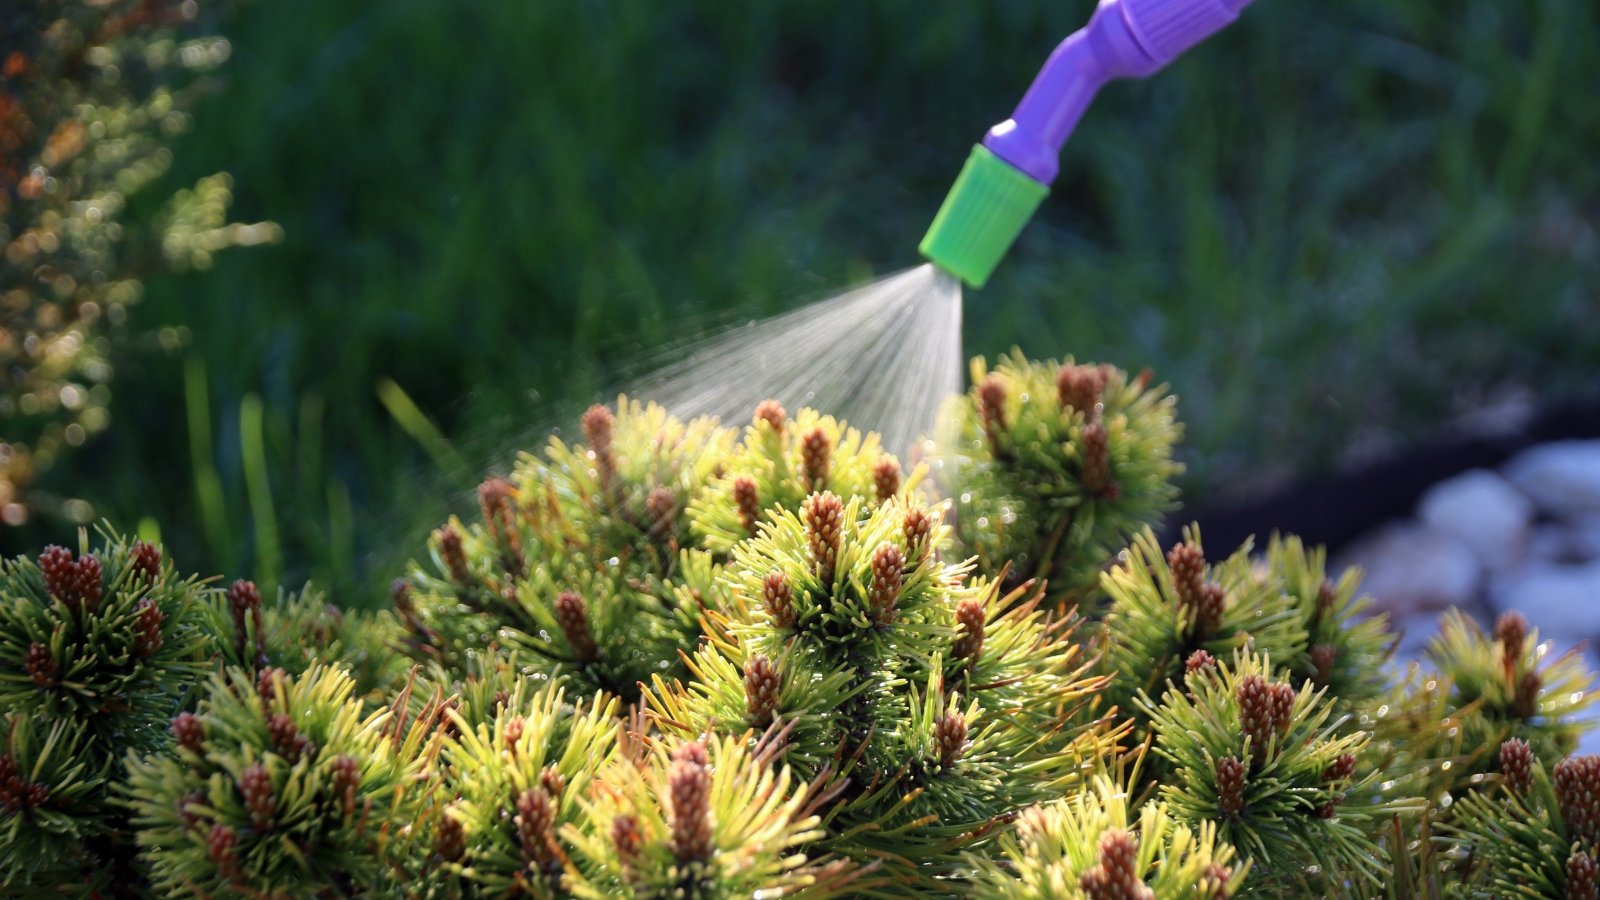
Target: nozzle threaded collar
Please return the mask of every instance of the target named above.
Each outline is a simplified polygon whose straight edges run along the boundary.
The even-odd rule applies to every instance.
[[[919,247],[923,256],[974,288],[981,288],[1049,192],[1049,188],[1009,165],[982,145],[975,147]]]

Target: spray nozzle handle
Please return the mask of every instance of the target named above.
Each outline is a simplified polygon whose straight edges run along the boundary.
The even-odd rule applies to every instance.
[[[1142,78],[1159,70],[1185,51],[1234,21],[1249,0],[1101,0],[1088,24],[1059,44],[1010,118],[992,128],[972,154],[920,246],[923,255],[974,287],[981,287],[1038,206],[1058,172],[1060,151],[1100,87],[1117,78]]]
[[[983,144],[1001,158],[1042,184],[1050,184],[1057,174],[1060,151],[1100,86],[1117,78],[1145,78],[1236,19],[1239,11],[1251,0],[1102,0],[1088,24],[1061,43],[1048,59],[1011,118],[992,128]]]

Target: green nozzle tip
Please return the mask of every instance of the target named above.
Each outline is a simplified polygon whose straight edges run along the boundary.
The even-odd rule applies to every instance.
[[[919,247],[922,255],[974,288],[981,288],[1048,193],[1049,188],[1009,165],[981,145],[976,145]]]

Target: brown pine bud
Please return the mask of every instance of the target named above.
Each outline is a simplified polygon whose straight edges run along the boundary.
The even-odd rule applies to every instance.
[[[98,607],[102,592],[106,587],[106,582],[102,576],[99,557],[85,555],[78,557],[77,572],[77,583],[78,595],[83,603],[83,609],[94,612],[94,607]]]
[[[513,578],[521,577],[526,568],[522,550],[521,532],[518,528],[518,491],[512,483],[500,477],[490,477],[479,486],[478,495],[485,526],[490,537],[501,552],[500,561],[502,569]]]
[[[95,610],[102,596],[103,590],[103,576],[101,562],[97,557],[90,555],[82,555],[76,564],[77,589],[84,609],[91,612]]]
[[[1185,674],[1186,678],[1210,674],[1216,671],[1216,661],[1212,654],[1203,649],[1198,649],[1189,656],[1185,663]]]
[[[582,431],[591,451],[597,458],[608,455],[612,448],[612,440],[614,431],[615,417],[611,410],[603,404],[593,404],[583,415],[581,421]]]
[[[506,750],[514,756],[517,752],[517,746],[525,733],[525,718],[518,715],[507,720],[502,729],[502,739]]]
[[[1233,876],[1233,869],[1215,862],[1208,864],[1201,883],[1201,890],[1199,896],[1205,900],[1225,900],[1229,895],[1229,885]]]
[[[1529,627],[1527,620],[1517,611],[1507,611],[1498,618],[1495,625],[1495,635],[1502,647],[1502,670],[1505,682],[1515,690],[1517,686],[1517,673],[1522,664]]]
[[[8,754],[0,754],[0,808],[10,811],[20,807],[27,784],[26,780],[21,777],[19,767],[14,757]]]
[[[250,581],[239,578],[228,588],[226,596],[229,606],[234,632],[234,643],[236,654],[242,663],[247,665],[252,661],[250,657],[250,634],[255,636],[254,649],[256,657],[260,655],[264,638],[262,631],[261,595],[256,585]]]
[[[1063,409],[1080,411],[1089,419],[1094,416],[1107,380],[1107,372],[1100,366],[1085,366],[1063,365],[1057,375],[1058,400]]]
[[[259,831],[264,831],[272,827],[276,804],[271,778],[264,764],[256,763],[246,768],[240,776],[239,788],[243,803],[254,827]]]
[[[562,591],[554,604],[554,616],[578,663],[587,664],[599,660],[599,649],[591,630],[586,605],[581,595],[572,591]]]
[[[775,400],[769,399],[758,404],[755,410],[753,421],[758,423],[763,422],[776,434],[782,434],[786,422],[787,414],[783,406]]]
[[[1332,581],[1325,578],[1318,587],[1316,602],[1316,615],[1319,621],[1325,619],[1333,614],[1338,601],[1338,592],[1337,585]]]
[[[1600,866],[1589,852],[1578,850],[1570,855],[1566,865],[1566,885],[1565,896],[1566,900],[1600,900]]]
[[[130,548],[129,557],[129,567],[133,570],[136,579],[141,580],[147,586],[154,586],[159,579],[162,556],[160,549],[156,546],[142,541],[134,541]]]
[[[1511,738],[1502,743],[1499,753],[1500,765],[1505,786],[1516,796],[1523,796],[1531,784],[1534,757],[1529,744],[1519,738]]]
[[[501,477],[492,476],[485,479],[479,486],[477,492],[482,517],[486,527],[498,537],[502,532],[512,529],[515,523],[517,490],[511,482]]]
[[[186,830],[194,830],[201,822],[202,816],[194,807],[203,806],[206,801],[205,791],[200,790],[192,790],[185,793],[179,800],[177,806],[177,813],[180,821]]]
[[[1310,652],[1310,659],[1313,670],[1313,679],[1315,684],[1320,687],[1326,687],[1333,673],[1338,654],[1338,647],[1327,644],[1320,644],[1313,647]]]
[[[435,537],[438,543],[440,556],[452,581],[458,586],[467,586],[471,580],[461,535],[453,525],[446,525],[435,531]]]
[[[36,808],[48,802],[50,793],[46,785],[31,783],[21,770],[14,757],[7,754],[0,754],[0,813],[12,813]]]
[[[689,760],[700,766],[707,766],[710,760],[704,744],[697,741],[683,743],[674,751],[673,758]]]
[[[884,544],[875,551],[871,564],[871,575],[868,596],[868,602],[874,624],[881,627],[891,624],[895,619],[899,594],[903,582],[904,556],[899,547],[893,544]]]
[[[884,454],[874,463],[873,474],[877,500],[881,503],[891,500],[898,494],[901,484],[901,468],[899,460],[891,454]]]
[[[1264,759],[1273,737],[1281,735],[1288,727],[1295,691],[1290,685],[1273,683],[1258,675],[1249,675],[1240,679],[1236,688],[1236,696],[1240,709],[1242,733],[1250,739],[1252,755],[1258,763]]]
[[[205,731],[202,719],[187,711],[179,713],[172,721],[170,728],[179,746],[196,754],[201,754]]]
[[[396,578],[391,582],[390,593],[392,604],[401,622],[409,632],[415,635],[425,637],[432,631],[422,621],[417,614],[410,583],[406,578]]]
[[[1528,621],[1521,613],[1513,610],[1503,613],[1496,621],[1494,630],[1496,638],[1502,645],[1504,657],[1513,660],[1520,660],[1529,629]]]
[[[437,857],[447,862],[457,862],[464,856],[466,840],[464,828],[460,821],[450,814],[451,809],[447,808],[440,816],[434,842],[434,852]]]
[[[633,816],[624,814],[614,817],[611,826],[611,837],[619,859],[625,864],[630,864],[636,860],[643,843],[643,837],[637,821]]]
[[[581,427],[594,461],[602,492],[609,501],[614,503],[619,499],[617,477],[618,468],[613,446],[615,418],[610,409],[603,405],[596,404],[588,409],[581,420]]]
[[[1226,592],[1220,584],[1213,582],[1206,582],[1200,589],[1199,601],[1195,609],[1195,636],[1210,637],[1221,626],[1226,605]]]
[[[714,827],[710,806],[711,774],[707,767],[704,747],[697,743],[688,743],[676,750],[668,773],[670,848],[680,864],[709,859],[713,843]]]
[[[39,555],[38,563],[46,588],[51,595],[64,603],[75,616],[95,611],[103,592],[103,573],[99,559],[88,553],[74,561],[72,553],[64,547],[51,545]]]
[[[392,579],[390,587],[390,598],[392,604],[402,619],[409,621],[413,619],[415,614],[415,607],[411,592],[410,582],[404,577]]]
[[[1247,769],[1245,763],[1235,757],[1229,756],[1218,761],[1216,767],[1216,783],[1219,805],[1223,813],[1230,816],[1238,815],[1244,809]]]
[[[747,476],[738,476],[732,484],[732,494],[739,516],[742,529],[749,535],[755,535],[761,512],[757,484],[755,480]]]
[[[282,667],[269,667],[261,670],[257,677],[257,689],[264,705],[269,707],[276,701],[278,684],[287,680],[287,673]]]
[[[1566,823],[1570,837],[1592,846],[1600,839],[1600,755],[1574,755],[1562,760],[1554,769],[1554,785],[1562,816]]]
[[[0,813],[7,814],[26,811],[43,805],[49,801],[50,793],[46,785],[31,783],[21,774],[14,758],[8,755],[0,755]]]
[[[269,740],[274,750],[280,755],[292,763],[314,753],[314,746],[308,737],[300,733],[291,716],[284,713],[276,713],[268,717]]]
[[[359,764],[355,758],[345,753],[334,758],[330,765],[329,794],[347,817],[354,814],[360,777]]]
[[[801,447],[801,471],[803,483],[808,492],[815,493],[826,488],[831,466],[832,442],[824,427],[817,426],[803,437]]]
[[[517,813],[514,820],[520,844],[525,858],[546,866],[553,857],[552,849],[553,841],[551,830],[554,823],[555,811],[549,794],[542,788],[531,788],[522,792],[516,800]]]
[[[774,570],[765,576],[763,587],[763,598],[766,609],[775,626],[780,629],[788,629],[793,627],[796,621],[791,588],[788,581],[781,572]]]
[[[224,880],[233,880],[239,878],[241,874],[238,863],[236,847],[238,840],[237,832],[230,826],[219,822],[213,825],[207,837],[207,846],[209,857],[216,866],[219,874]]]
[[[540,772],[540,784],[552,800],[559,799],[566,787],[566,779],[554,765],[548,765]]]
[[[1512,706],[1514,715],[1524,719],[1535,717],[1538,711],[1538,696],[1542,687],[1542,679],[1538,672],[1530,670],[1524,673],[1517,683]]]
[[[804,501],[803,516],[807,538],[818,576],[825,585],[831,585],[834,579],[836,563],[842,537],[843,515],[843,505],[840,499],[831,492],[825,491],[819,494],[812,494]]]
[[[1083,484],[1090,494],[1102,499],[1115,500],[1120,496],[1120,484],[1114,479],[1111,468],[1111,456],[1109,446],[1109,433],[1103,422],[1095,421],[1085,426],[1082,432],[1083,451],[1082,462],[1082,476]]]
[[[648,492],[645,503],[645,513],[650,536],[659,541],[664,541],[673,537],[676,531],[677,509],[677,500],[672,490],[664,486],[656,486]]]
[[[56,545],[49,545],[39,555],[37,561],[46,589],[51,596],[71,605],[76,601],[76,572],[73,554],[66,548]]]
[[[1202,589],[1205,583],[1205,560],[1203,552],[1199,546],[1191,542],[1186,541],[1173,546],[1167,555],[1167,561],[1177,595],[1175,599],[1180,606],[1192,609],[1200,606]]]
[[[779,703],[782,679],[776,665],[765,656],[754,654],[746,664],[744,678],[747,714],[747,720],[754,725],[763,726],[770,723]]]
[[[1116,884],[1132,885],[1140,881],[1137,866],[1138,846],[1136,840],[1127,832],[1119,828],[1113,828],[1102,834],[1098,844],[1099,864]]]
[[[24,656],[24,669],[34,684],[41,687],[51,687],[57,684],[58,670],[48,646],[38,642],[32,642]]]
[[[135,651],[138,656],[146,659],[155,654],[162,647],[163,637],[161,629],[164,619],[164,614],[150,598],[144,598],[139,601],[133,624],[135,643]]]
[[[934,525],[934,518],[927,510],[919,507],[911,507],[906,511],[902,529],[905,542],[913,560],[919,561],[926,558],[931,548],[931,535]]]
[[[960,600],[956,612],[957,636],[952,646],[951,655],[953,659],[964,660],[970,665],[975,664],[981,655],[985,640],[986,612],[983,602],[971,597]]]
[[[1138,842],[1124,829],[1113,827],[1102,834],[1098,843],[1098,863],[1083,872],[1078,883],[1088,900],[1148,900],[1155,894],[1140,878],[1137,864]]]
[[[259,610],[262,602],[259,590],[253,582],[243,579],[237,579],[229,588],[226,594],[230,611],[236,629],[242,629],[252,613]]]
[[[994,452],[999,454],[1003,445],[1004,433],[1007,427],[1005,408],[1007,393],[1003,380],[996,374],[989,374],[978,387],[978,404],[980,421]]]
[[[965,718],[959,712],[951,711],[934,721],[934,749],[941,768],[948,769],[954,766],[961,756],[966,743],[968,728]]]
[[[1324,770],[1321,779],[1322,786],[1326,789],[1339,792],[1337,796],[1330,798],[1316,811],[1319,817],[1329,819],[1335,817],[1337,807],[1343,796],[1343,790],[1355,773],[1356,759],[1352,753],[1344,753],[1334,758]]]
[[[1278,682],[1271,685],[1271,699],[1272,725],[1275,732],[1280,736],[1286,734],[1293,720],[1293,706],[1297,696],[1297,691],[1290,683]]]
[[[256,673],[256,691],[261,697],[262,705],[271,706],[278,697],[278,682],[286,681],[291,674],[283,670],[282,666],[270,666]]]

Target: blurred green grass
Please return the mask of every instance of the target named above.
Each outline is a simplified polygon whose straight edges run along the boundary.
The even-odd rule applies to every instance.
[[[181,350],[135,352],[118,361],[111,433],[53,476],[54,490],[88,498],[118,525],[150,519],[191,568],[328,584],[351,605],[369,605],[476,476],[590,399],[641,351],[732,315],[759,316],[916,260],[914,247],[973,141],[1007,113],[1053,45],[1088,17],[1089,2],[674,3],[292,0],[244,4],[225,28],[234,46],[226,90],[196,111],[194,130],[175,145],[174,184],[220,169],[233,173],[236,218],[277,220],[287,231],[282,245],[223,254],[211,271],[149,281],[134,324],[187,338]],[[1151,81],[1106,89],[1067,148],[1054,196],[987,290],[967,298],[967,351],[1023,350],[1151,367],[1179,391],[1189,428],[1190,495],[1218,496],[1333,464],[1364,447],[1404,440],[1501,391],[1528,385],[1547,395],[1589,384],[1600,356],[1597,246],[1600,12],[1587,0],[1533,2],[1365,0],[1294,4],[1262,0],[1234,27]]]

